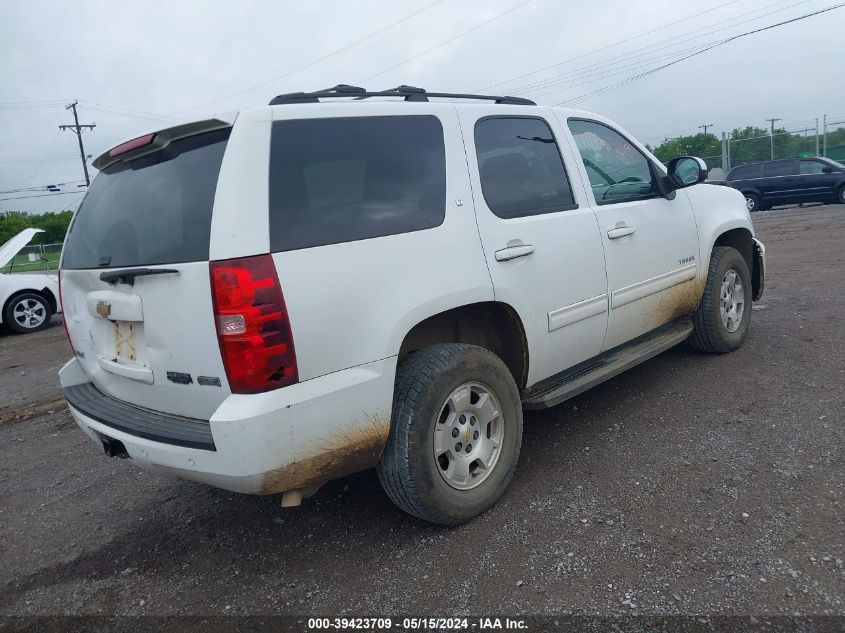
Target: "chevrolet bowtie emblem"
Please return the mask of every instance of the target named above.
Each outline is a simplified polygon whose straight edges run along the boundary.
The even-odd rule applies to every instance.
[[[109,302],[103,300],[97,301],[96,311],[99,316],[103,318],[108,318],[111,313],[111,306]]]

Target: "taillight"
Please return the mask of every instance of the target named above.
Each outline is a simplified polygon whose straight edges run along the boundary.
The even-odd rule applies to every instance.
[[[292,333],[282,291],[272,257],[267,254],[251,257],[210,262],[210,272],[214,313],[220,349],[229,384],[233,393],[258,393],[290,385],[299,381]]]
[[[114,157],[141,147],[143,147],[152,143],[156,135],[154,134],[149,134],[144,136],[133,139],[115,147],[109,151],[109,156]]]

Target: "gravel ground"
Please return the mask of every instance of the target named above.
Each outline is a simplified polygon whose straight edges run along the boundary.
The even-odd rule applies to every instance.
[[[769,251],[767,292],[754,309],[751,333],[741,351],[725,356],[706,356],[678,347],[552,410],[527,414],[522,458],[510,490],[496,507],[467,526],[449,529],[426,525],[392,507],[371,470],[330,484],[298,508],[282,510],[278,497],[242,496],[141,471],[129,461],[109,459],[78,430],[64,409],[0,425],[0,614],[292,614],[361,615],[411,613],[415,615],[494,614],[694,614],[845,615],[845,427],[845,329],[842,315],[845,310],[845,207],[828,206],[757,213],[754,222]],[[30,337],[0,335],[0,419],[13,417],[33,404],[56,400],[55,371],[68,355],[60,324]]]

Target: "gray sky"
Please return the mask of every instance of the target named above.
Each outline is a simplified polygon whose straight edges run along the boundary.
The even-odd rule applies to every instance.
[[[84,133],[86,152],[95,156],[119,142],[178,120],[265,103],[277,93],[318,89],[340,83],[362,84],[369,89],[384,89],[404,83],[438,91],[481,91],[525,96],[544,104],[557,104],[614,85],[728,37],[835,5],[838,0],[707,0],[700,2],[626,0],[580,3],[545,0],[387,0],[301,2],[180,0],[136,2],[7,0],[0,9],[0,191],[83,179],[75,134],[56,127],[73,121],[64,104],[79,98],[80,123],[97,123],[96,130]],[[824,113],[845,120],[842,31],[845,21],[844,8],[737,40],[610,91],[581,98],[571,105],[610,116],[646,143],[657,144],[665,137],[697,132],[699,124],[715,124],[714,133],[748,125],[768,126],[765,117],[780,117],[787,130],[811,128]],[[0,210],[46,211],[77,207],[81,194],[0,201]],[[521,75],[557,64],[548,70],[517,79]],[[38,192],[0,194],[0,199]]]

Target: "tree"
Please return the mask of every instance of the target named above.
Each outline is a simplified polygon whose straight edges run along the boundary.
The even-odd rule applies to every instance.
[[[662,144],[651,150],[660,161],[665,163],[677,156],[695,156],[705,159],[710,169],[721,165],[721,141],[713,134],[698,133],[694,135],[683,136],[672,139],[666,139]]]
[[[62,243],[74,211],[67,210],[59,212],[48,212],[38,215],[19,212],[9,212],[4,215],[0,215],[0,244],[4,243],[26,228],[37,228],[42,229],[46,232],[37,234],[33,239],[33,243],[38,244]]]

